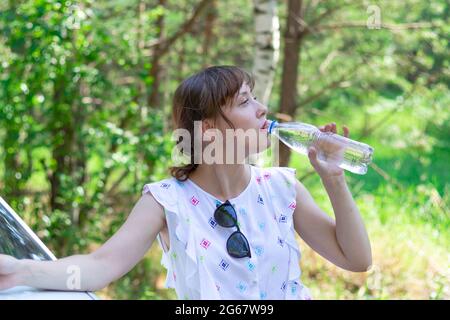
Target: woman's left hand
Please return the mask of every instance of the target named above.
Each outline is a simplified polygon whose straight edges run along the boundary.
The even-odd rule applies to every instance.
[[[311,164],[315,170],[319,175],[322,179],[333,178],[339,177],[344,175],[344,170],[340,168],[337,164],[332,161],[327,162],[319,160],[317,157],[317,150],[313,146],[308,149],[308,156]],[[336,149],[336,145],[323,145],[321,149],[327,149],[327,147],[333,149],[328,155],[332,158],[337,157],[342,157],[343,155],[344,147]],[[337,134],[336,124],[334,122],[329,124],[319,127],[319,130],[323,132],[331,132]],[[347,126],[343,126],[343,136],[349,138],[349,130]]]

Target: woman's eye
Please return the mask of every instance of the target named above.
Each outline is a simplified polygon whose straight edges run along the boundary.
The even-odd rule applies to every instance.
[[[249,100],[250,99],[247,99],[241,103],[241,105],[248,104]],[[252,98],[255,100],[257,100],[257,97],[255,96]]]

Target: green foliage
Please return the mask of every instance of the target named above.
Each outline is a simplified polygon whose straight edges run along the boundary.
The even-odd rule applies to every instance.
[[[24,202],[29,204],[27,210],[34,212],[34,205],[40,202],[40,217],[53,211],[50,225],[36,222],[35,228],[45,228],[44,234],[49,236],[44,238],[58,254],[64,255],[85,249],[91,239],[98,240],[99,224],[95,221],[103,215],[114,214],[107,207],[114,206],[111,202],[111,192],[120,191],[122,175],[136,186],[126,189],[135,197],[142,183],[139,178],[154,172],[158,162],[168,156],[166,139],[163,135],[164,114],[157,110],[149,112],[142,103],[144,93],[138,92],[135,83],[125,84],[120,83],[124,77],[134,76],[137,82],[144,80],[138,70],[142,62],[133,51],[134,40],[126,36],[125,29],[110,29],[111,25],[102,23],[102,9],[94,6],[94,1],[26,1],[10,5],[2,12],[0,22],[3,31],[1,46],[2,55],[0,124],[2,128],[4,166],[4,195],[18,210],[26,210]],[[49,190],[53,192],[50,199],[41,200],[41,195]],[[111,24],[118,23],[117,19],[112,19]],[[142,118],[144,111],[149,114]]]

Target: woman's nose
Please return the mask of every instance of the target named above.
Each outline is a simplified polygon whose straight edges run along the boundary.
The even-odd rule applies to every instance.
[[[267,114],[268,112],[268,107],[258,101],[257,104],[258,102],[258,118],[263,116]]]

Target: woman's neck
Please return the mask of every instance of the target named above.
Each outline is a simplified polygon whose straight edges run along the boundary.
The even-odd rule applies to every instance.
[[[250,182],[251,176],[251,168],[249,164],[214,164],[212,165],[200,164],[196,170],[188,178],[205,191],[209,193],[218,199],[223,201],[237,197],[240,193],[244,191]]]

